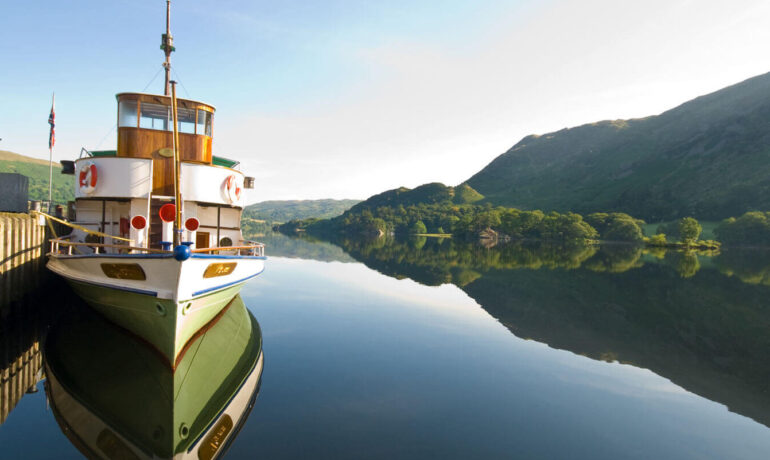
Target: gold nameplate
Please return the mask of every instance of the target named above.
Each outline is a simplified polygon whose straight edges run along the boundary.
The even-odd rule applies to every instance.
[[[224,414],[221,419],[204,440],[198,452],[198,458],[201,460],[208,460],[212,459],[223,444],[233,427],[232,419],[226,414]]]
[[[172,148],[162,148],[158,150],[158,154],[163,157],[169,158],[174,156],[174,153]]]
[[[139,264],[111,263],[102,263],[101,267],[105,275],[111,278],[131,280],[146,280],[146,276],[142,268]]]
[[[234,263],[213,263],[208,266],[205,271],[203,277],[206,278],[210,278],[229,275],[233,272],[237,264],[238,263],[232,262]]]

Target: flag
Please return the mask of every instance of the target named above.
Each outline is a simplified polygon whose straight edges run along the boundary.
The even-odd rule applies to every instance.
[[[48,120],[50,126],[49,141],[49,149],[53,148],[55,141],[55,113],[54,106],[56,102],[52,101],[52,105]]]

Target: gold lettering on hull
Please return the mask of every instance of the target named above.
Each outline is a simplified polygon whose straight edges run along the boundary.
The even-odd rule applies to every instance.
[[[219,449],[220,449],[233,427],[233,422],[229,415],[224,414],[221,419],[204,440],[198,452],[198,458],[201,460],[212,460]]]
[[[206,278],[210,278],[224,276],[231,274],[234,270],[237,264],[238,263],[233,262],[231,263],[213,263],[208,266],[205,271],[203,277]]]
[[[117,279],[136,280],[146,280],[146,275],[142,268],[139,264],[113,263],[102,263],[101,266],[102,270],[106,276]]]

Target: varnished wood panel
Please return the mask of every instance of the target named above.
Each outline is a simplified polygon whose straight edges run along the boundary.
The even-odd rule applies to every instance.
[[[163,156],[159,153],[162,148],[171,150],[173,132],[133,127],[118,127],[118,137],[117,156],[122,157],[147,158],[153,160],[153,194],[160,195],[173,195],[173,158]],[[179,133],[179,152],[181,161],[212,164],[212,138],[201,134]],[[118,101],[131,100],[139,101],[140,105],[144,102],[171,106],[171,98],[167,96],[132,93],[122,93],[117,95]],[[213,106],[201,102],[184,99],[177,99],[178,107],[203,110],[213,114],[215,110]]]
[[[160,150],[166,148],[171,149],[173,132],[138,128],[120,127],[118,131],[118,145],[117,156],[122,157],[144,158],[153,159],[153,194],[169,195],[173,194],[173,158],[160,155]],[[212,164],[211,137],[184,133],[179,133],[179,144],[180,160],[208,164]]]

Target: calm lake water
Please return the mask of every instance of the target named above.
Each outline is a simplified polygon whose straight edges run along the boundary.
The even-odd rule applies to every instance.
[[[500,458],[680,459],[693,458],[767,459],[770,449],[770,253],[725,250],[719,255],[648,253],[632,247],[572,248],[512,244],[492,248],[437,239],[361,241],[343,241],[333,244],[267,236],[269,260],[265,272],[243,288],[240,298],[261,326],[265,361],[260,391],[251,414],[227,453],[228,458]],[[79,452],[65,436],[48,408],[42,382],[37,392],[23,396],[0,427],[1,458],[80,458]],[[44,291],[59,290],[54,298],[41,292],[26,301],[29,309],[38,309],[39,337],[61,320],[59,311],[83,308],[62,283],[52,278]],[[19,331],[5,325],[3,333],[11,336]]]

